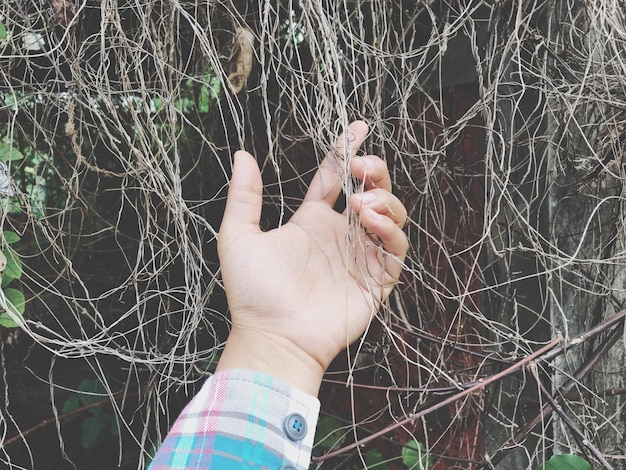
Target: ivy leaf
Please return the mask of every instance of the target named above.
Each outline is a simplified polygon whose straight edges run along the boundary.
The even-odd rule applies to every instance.
[[[3,290],[6,298],[10,312],[16,317],[21,318],[25,309],[25,298],[23,293],[17,289],[9,288]],[[0,315],[0,326],[7,328],[14,328],[20,326],[10,315],[7,311],[3,311]]]
[[[149,468],[152,461],[153,460],[156,453],[160,446],[158,444],[152,443],[148,449],[147,448],[146,464],[146,468]]]
[[[4,242],[8,245],[18,242],[20,240],[20,236],[16,233],[11,231],[3,231],[3,236]]]
[[[100,416],[92,415],[82,421],[81,426],[82,435],[81,442],[83,449],[89,449],[96,445],[102,438],[104,438],[107,432],[105,421]]]
[[[386,470],[388,469],[385,458],[382,455],[377,449],[369,449],[364,455],[365,468],[368,469]]]
[[[24,158],[23,154],[17,149],[9,145],[4,143],[5,144],[0,144],[0,161],[11,161],[20,160]]]
[[[82,433],[81,444],[84,449],[89,449],[96,446],[101,440],[109,434],[114,435],[119,435],[119,430],[115,416],[101,407],[97,406],[89,409],[89,416],[81,422],[81,429]],[[83,405],[90,405],[102,401],[106,394],[105,386],[99,378],[83,379],[78,386],[78,391],[74,395],[76,399],[65,401],[68,407]]]
[[[2,253],[5,259],[5,264],[1,276],[1,286],[4,287],[10,282],[15,279],[19,279],[22,274],[22,263],[20,258],[13,252],[5,249]]]
[[[0,23],[0,41],[5,40],[7,37],[7,30],[5,25],[1,22]]]
[[[20,316],[24,313],[25,309],[25,297],[23,293],[19,290],[14,288],[8,288],[4,290],[7,301],[11,304],[9,307],[13,313]]]
[[[316,430],[315,445],[327,451],[335,447],[343,438],[345,433],[342,431],[343,423],[337,419],[330,416],[325,416],[320,419]]]
[[[570,454],[553,455],[549,460],[542,465],[536,468],[535,470],[590,470],[593,468],[586,460],[579,456]]]
[[[119,434],[119,426],[114,414],[112,413],[108,413],[106,414],[105,414],[103,419],[107,426],[108,433],[113,436],[118,436]]]
[[[409,469],[416,470],[424,470],[429,468],[433,463],[433,459],[429,456],[424,444],[413,439],[406,443],[401,452],[403,464],[407,466]]]
[[[79,392],[78,395],[80,402],[84,405],[89,405],[97,402],[102,400],[106,395],[106,391],[104,386],[100,380],[96,378],[91,379],[85,379],[81,381],[78,387]]]
[[[210,89],[205,85],[200,86],[200,92],[198,100],[198,109],[200,113],[208,113],[210,108]]]
[[[14,321],[9,315],[8,313],[4,312],[5,313],[0,313],[0,326],[4,327],[5,328],[15,328],[19,327],[19,324]]]
[[[80,406],[80,402],[78,396],[75,394],[71,394],[65,401],[62,408],[61,413],[64,414],[74,411]]]

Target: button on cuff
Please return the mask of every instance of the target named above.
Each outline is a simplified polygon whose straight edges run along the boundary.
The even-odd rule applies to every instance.
[[[297,413],[292,413],[286,417],[283,424],[283,428],[288,437],[293,441],[300,441],[306,436],[308,428],[305,418],[301,414]]]

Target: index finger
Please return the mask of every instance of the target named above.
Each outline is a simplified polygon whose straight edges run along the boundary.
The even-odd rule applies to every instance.
[[[321,202],[332,208],[335,204],[342,189],[338,167],[342,161],[337,161],[337,157],[352,159],[367,136],[368,130],[368,125],[362,121],[354,121],[348,127],[347,132],[340,135],[336,143],[336,151],[330,152],[321,163],[314,177],[304,198],[304,202]]]

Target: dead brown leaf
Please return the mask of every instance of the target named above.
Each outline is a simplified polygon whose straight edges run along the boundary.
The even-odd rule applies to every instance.
[[[52,8],[54,12],[57,23],[61,25],[66,27],[70,26],[76,15],[76,9],[74,3],[70,0],[49,0]]]
[[[254,55],[254,37],[253,32],[246,28],[240,27],[235,30],[235,44],[233,51],[232,58],[229,65],[229,72],[228,81],[231,89],[234,94],[239,93],[244,87],[251,73]]]

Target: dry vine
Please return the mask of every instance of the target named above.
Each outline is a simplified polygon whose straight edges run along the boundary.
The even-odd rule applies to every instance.
[[[233,149],[247,148],[262,162],[266,184],[265,227],[285,222],[299,203],[313,169],[351,119],[366,119],[372,129],[364,151],[386,158],[397,192],[408,208],[411,248],[401,284],[361,342],[335,363],[322,392],[323,410],[343,423],[343,436],[329,452],[314,459],[323,468],[363,468],[375,448],[391,468],[400,468],[400,453],[414,438],[437,456],[433,468],[533,468],[554,453],[578,453],[600,468],[624,468],[625,435],[623,313],[626,272],[624,131],[626,127],[626,12],[618,0],[468,0],[397,2],[378,0],[223,1],[205,0],[14,0],[0,4],[0,20],[7,33],[0,36],[0,149],[19,149],[25,158],[5,162],[0,169],[1,227],[22,237],[12,246],[24,263],[20,286],[28,300],[20,330],[2,329],[2,362],[14,345],[27,344],[33,357],[47,354],[46,364],[21,356],[18,364],[46,384],[54,417],[81,377],[62,372],[72,366],[101,379],[115,411],[120,432],[119,462],[131,447],[139,450],[134,466],[140,469],[183,403],[212,368],[229,328],[215,248]],[[16,435],[30,427],[14,411],[16,376],[3,366],[0,423],[1,460],[11,468],[32,468],[37,459],[26,435],[20,440],[33,462],[12,458]],[[56,419],[61,450],[64,446],[62,426]],[[346,178],[345,193],[359,190]],[[541,357],[548,344],[554,353]]]

